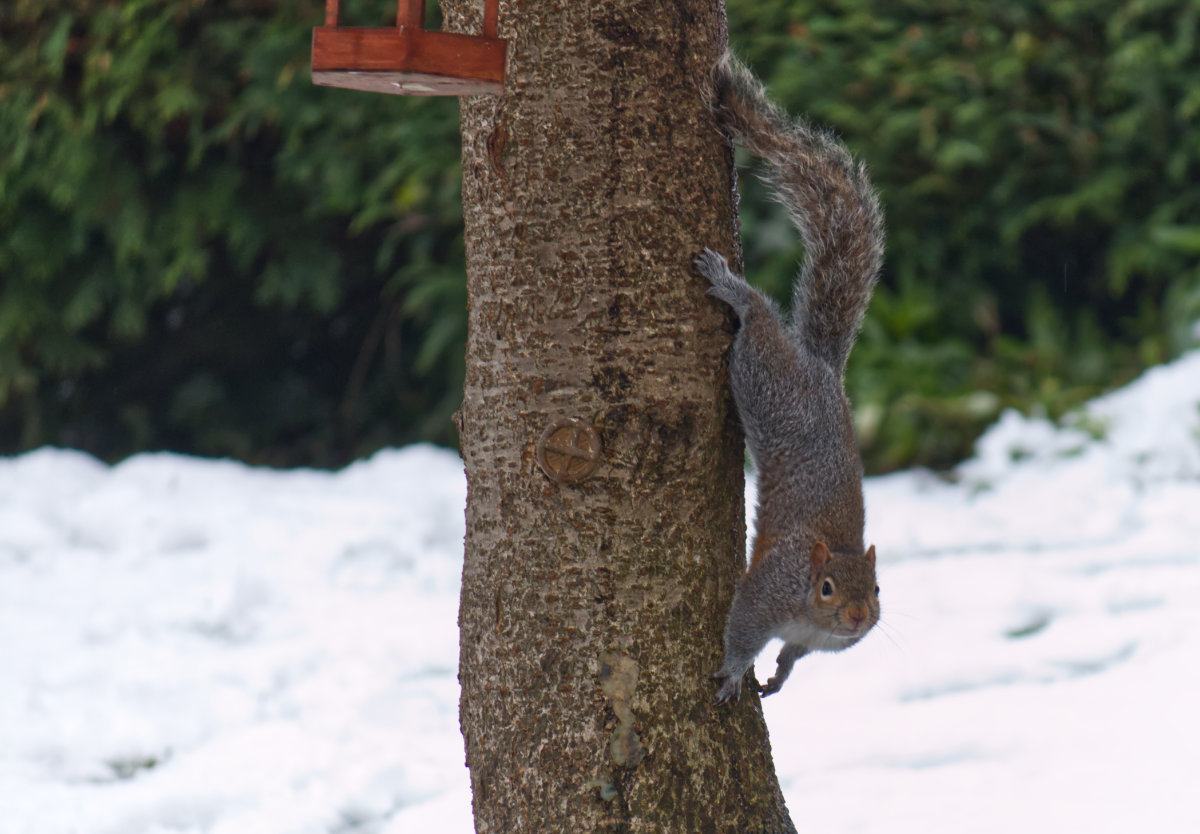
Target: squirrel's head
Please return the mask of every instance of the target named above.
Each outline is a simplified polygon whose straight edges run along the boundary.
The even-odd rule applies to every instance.
[[[824,542],[816,542],[811,553],[811,595],[809,609],[815,623],[826,630],[844,646],[860,640],[878,621],[880,612],[879,595],[875,569],[876,559],[873,545],[864,553],[832,553]]]

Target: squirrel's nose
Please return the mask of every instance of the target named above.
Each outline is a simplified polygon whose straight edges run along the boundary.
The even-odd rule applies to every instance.
[[[868,612],[865,606],[861,605],[857,605],[846,608],[845,617],[854,628],[859,628],[868,617]]]

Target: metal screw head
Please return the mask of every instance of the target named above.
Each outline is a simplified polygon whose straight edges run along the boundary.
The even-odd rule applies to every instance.
[[[536,456],[539,466],[548,477],[559,483],[575,483],[588,477],[597,467],[602,451],[600,437],[590,424],[580,418],[561,418],[551,423],[542,434],[536,446]]]

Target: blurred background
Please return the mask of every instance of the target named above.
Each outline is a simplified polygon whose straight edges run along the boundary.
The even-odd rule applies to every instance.
[[[456,100],[380,96],[311,86],[308,72],[310,29],[324,20],[321,0],[7,0],[0,8],[0,455],[49,444],[79,448],[114,462],[141,450],[164,449],[279,466],[339,466],[382,447],[423,440],[455,444],[451,415],[461,398],[466,317]],[[879,1],[728,0],[731,43],[766,80],[784,107],[833,127],[871,168],[889,216],[887,268],[851,363],[848,382],[868,471],[954,464],[1005,407],[1058,418],[1086,399],[1200,342],[1200,85],[1200,2],[1112,0]],[[753,176],[743,176],[742,228],[748,274],[784,302],[801,252],[795,233]],[[343,0],[345,23],[394,24],[395,0]]]

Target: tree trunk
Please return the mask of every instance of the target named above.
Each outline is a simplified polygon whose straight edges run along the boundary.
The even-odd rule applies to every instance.
[[[703,105],[700,87],[726,38],[723,7],[717,0],[614,0],[528,0],[501,5],[500,34],[510,45],[505,96],[462,101],[463,186],[470,307],[466,381],[460,428],[468,481],[467,532],[461,603],[461,714],[478,832],[793,831],[776,780],[757,697],[730,708],[712,707],[725,616],[744,561],[743,454],[723,367],[731,326],[721,305],[709,299],[690,261],[706,245],[730,254],[735,249],[730,152]],[[482,5],[475,0],[443,0],[450,29],[478,32]],[[594,428],[601,446],[593,473],[575,481],[590,457],[586,427]],[[572,420],[540,454],[538,441],[556,420]]]

